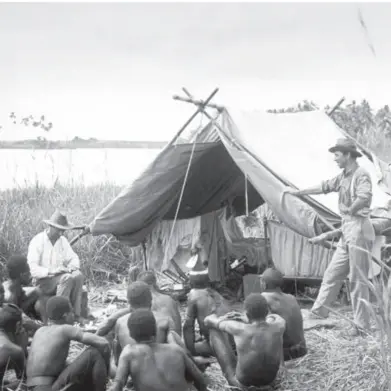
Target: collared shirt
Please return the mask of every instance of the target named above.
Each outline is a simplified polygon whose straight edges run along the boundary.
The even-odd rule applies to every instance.
[[[43,231],[35,236],[31,241],[29,245],[27,257],[31,272],[32,277],[38,279],[43,278],[48,276],[48,274],[53,272],[60,267],[72,267],[78,269],[80,268],[80,262],[79,258],[72,248],[67,239],[63,235],[58,239],[54,245],[53,245],[48,236],[46,231]]]
[[[347,215],[346,211],[355,201],[358,198],[365,200],[365,206],[360,210],[355,213],[355,216],[365,217],[369,216],[372,199],[372,183],[369,172],[356,163],[351,169],[342,171],[339,175],[332,179],[324,181],[321,183],[323,193],[338,192],[339,194],[339,209],[342,216],[343,217]]]

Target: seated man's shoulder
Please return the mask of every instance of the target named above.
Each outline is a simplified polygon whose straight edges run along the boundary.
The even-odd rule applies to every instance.
[[[183,348],[178,345],[174,344],[162,343],[160,343],[155,345],[155,349],[153,349],[157,352],[163,353],[165,355],[169,355],[173,357],[175,356],[177,357],[181,357],[185,355],[185,352]]]
[[[40,240],[42,240],[42,236],[43,238],[45,234],[45,231],[44,230],[40,232],[35,235],[31,238],[30,243]]]

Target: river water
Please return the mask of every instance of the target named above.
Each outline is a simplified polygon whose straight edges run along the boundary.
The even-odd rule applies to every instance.
[[[37,183],[47,186],[52,186],[56,181],[65,184],[83,184],[87,186],[108,181],[120,185],[127,185],[137,178],[160,151],[160,149],[144,149],[140,148],[120,149],[81,149],[42,150],[24,149],[0,149],[0,190],[4,190],[9,188],[31,186]]]

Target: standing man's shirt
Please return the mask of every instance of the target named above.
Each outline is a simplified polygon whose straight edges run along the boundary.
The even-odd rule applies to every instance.
[[[48,276],[48,274],[52,273],[57,269],[62,267],[69,268],[80,269],[80,262],[79,258],[72,248],[67,239],[63,235],[58,239],[54,245],[53,245],[48,236],[46,230],[34,236],[29,245],[27,257],[31,272],[32,277],[36,279],[40,279]]]
[[[330,180],[322,181],[322,187],[323,193],[338,192],[339,194],[339,207],[342,217],[346,216],[347,209],[354,203],[357,198],[360,198],[366,201],[364,207],[355,213],[355,216],[368,217],[370,213],[370,208],[372,200],[372,181],[369,172],[365,169],[356,164],[351,170],[344,170],[336,177]]]

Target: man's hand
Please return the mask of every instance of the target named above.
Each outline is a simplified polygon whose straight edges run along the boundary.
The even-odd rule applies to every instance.
[[[67,268],[63,266],[62,266],[60,267],[59,267],[54,270],[48,274],[48,278],[49,277],[55,276],[59,274],[67,273],[69,272],[68,268]]]
[[[245,316],[241,313],[237,311],[232,311],[224,315],[219,318],[219,321],[230,320],[238,321],[242,322],[247,323],[247,320]]]
[[[286,194],[297,195],[295,196],[300,195],[300,190],[297,190],[292,188],[288,186],[283,190],[283,194],[288,193]]]
[[[328,239],[328,235],[325,233],[322,234],[317,236],[309,239],[309,242],[312,244],[322,244]]]
[[[340,205],[340,210],[341,214],[350,215],[352,215],[352,212],[351,207],[347,207],[344,205]]]

